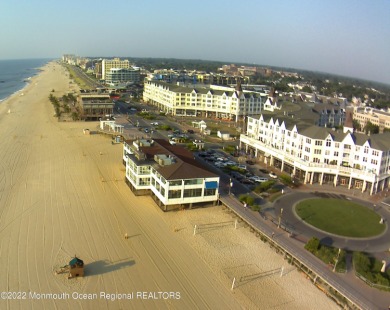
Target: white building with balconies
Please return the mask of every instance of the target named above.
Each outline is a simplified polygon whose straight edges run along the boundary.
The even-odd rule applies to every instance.
[[[344,131],[338,131],[315,126],[298,126],[294,124],[288,125],[284,122],[271,117],[267,119],[262,115],[258,118],[248,117],[247,132],[240,136],[240,146],[265,163],[270,166],[276,167],[292,176],[301,180],[305,183],[331,184],[335,186],[344,186],[350,189],[358,189],[363,192],[368,190],[371,195],[389,188],[390,180],[390,132],[371,136],[357,133],[353,133],[352,129],[344,127]]]
[[[232,120],[237,122],[249,115],[260,115],[262,108],[262,102],[265,102],[266,96],[257,92],[243,90],[239,84],[236,88],[217,86],[213,85],[205,87],[188,87],[156,81],[145,81],[144,87],[143,100],[148,103],[155,105],[161,110],[169,114],[179,116],[194,116],[210,118],[216,118]]]

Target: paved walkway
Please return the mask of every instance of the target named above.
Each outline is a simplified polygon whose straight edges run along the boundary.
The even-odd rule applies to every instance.
[[[289,193],[288,190],[282,200],[274,204],[266,203],[262,205],[262,209],[268,210],[265,217],[258,212],[254,212],[248,209],[244,209],[243,205],[233,195],[229,196],[227,193],[221,194],[221,201],[249,223],[261,231],[270,238],[273,238],[277,243],[303,262],[345,296],[363,309],[388,309],[390,302],[390,293],[381,291],[368,286],[362,281],[355,276],[350,263],[348,265],[348,272],[344,274],[333,273],[331,268],[305,250],[304,246],[309,237],[301,235],[291,238],[288,233],[281,229],[277,229],[277,221],[270,221],[271,218],[276,219],[275,215],[277,212],[277,205],[283,205],[283,208],[287,207],[288,202],[291,206],[289,196],[294,194],[298,195],[301,194],[305,195],[316,190],[315,185],[312,189],[307,188]],[[345,193],[338,191],[333,191],[334,194],[341,195]],[[375,202],[379,203],[380,199]],[[370,246],[370,241],[367,245]]]

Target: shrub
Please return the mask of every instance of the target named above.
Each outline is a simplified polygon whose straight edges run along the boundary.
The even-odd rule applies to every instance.
[[[157,129],[162,130],[168,131],[172,130],[171,126],[167,125],[168,124],[165,124],[157,126]]]
[[[256,187],[254,190],[257,194],[258,193],[264,192],[270,189],[275,183],[275,181],[271,180],[270,180],[262,183],[261,183],[258,185]]]
[[[305,249],[314,254],[318,251],[320,244],[320,242],[318,238],[314,237],[312,237],[307,243],[305,246]]]
[[[251,208],[251,210],[254,211],[258,212],[262,209],[261,208],[260,206],[255,204],[256,205],[252,205]]]
[[[248,206],[252,206],[254,205],[254,201],[255,199],[251,196],[247,194],[241,194],[239,197],[239,201],[243,203],[246,202]]]

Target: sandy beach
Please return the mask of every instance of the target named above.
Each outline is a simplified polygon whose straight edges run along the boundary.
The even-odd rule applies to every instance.
[[[31,82],[25,89],[0,104],[0,263],[2,267],[0,282],[1,292],[11,292],[0,299],[0,309],[315,309],[337,309],[336,305],[297,271],[241,224],[235,230],[232,216],[220,206],[201,209],[163,213],[149,197],[135,197],[124,182],[125,168],[122,163],[122,145],[112,145],[110,139],[100,135],[83,135],[83,128],[96,128],[98,123],[70,122],[58,122],[48,98],[52,88],[57,98],[67,92],[71,86],[64,67],[52,61]],[[85,262],[85,278],[67,279],[66,274],[55,274],[56,270],[68,263],[76,255]],[[193,224],[227,223],[205,226],[193,237]],[[231,290],[232,278],[237,278],[235,289]],[[285,267],[283,277],[279,272],[281,265]]]

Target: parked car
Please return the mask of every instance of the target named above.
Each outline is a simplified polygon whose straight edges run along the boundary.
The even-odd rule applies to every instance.
[[[254,181],[253,181],[248,178],[244,178],[244,179],[240,181],[242,183],[248,185],[254,185]]]
[[[267,182],[268,180],[268,178],[256,176],[253,176],[248,178],[255,182],[260,183]]]
[[[157,126],[160,124],[157,122],[151,122],[150,124],[153,126]]]
[[[269,172],[269,171],[263,168],[260,168],[259,171],[265,174],[268,174]]]
[[[276,179],[277,179],[277,175],[275,173],[271,172],[270,171],[269,175],[271,178]]]
[[[248,160],[247,159],[246,164],[250,165],[254,165],[255,164],[252,160]]]
[[[194,130],[189,129],[188,131],[187,129],[187,133],[192,134],[194,134]]]
[[[176,145],[176,142],[173,140],[169,140],[169,143],[172,145]]]
[[[238,166],[239,169],[247,170],[247,169],[246,165],[240,164]]]
[[[237,163],[233,161],[227,161],[226,164],[230,166],[237,166]]]

